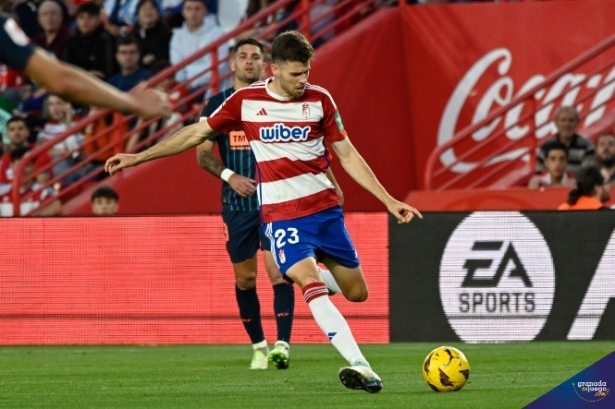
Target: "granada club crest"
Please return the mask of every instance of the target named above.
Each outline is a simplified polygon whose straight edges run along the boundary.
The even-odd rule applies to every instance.
[[[284,250],[282,249],[281,248],[278,252],[278,258],[280,262],[280,263],[284,264],[286,260]]]
[[[302,114],[303,118],[308,119],[310,116],[310,111],[309,104],[307,103],[303,103],[302,106]]]

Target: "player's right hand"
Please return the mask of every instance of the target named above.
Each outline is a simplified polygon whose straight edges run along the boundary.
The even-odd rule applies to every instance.
[[[415,216],[421,219],[423,218],[422,214],[415,208],[407,204],[393,199],[392,202],[387,204],[387,207],[390,213],[392,213],[397,219],[399,224],[405,224],[411,222]]]
[[[160,116],[169,117],[172,112],[171,105],[169,99],[168,94],[160,90],[152,88],[148,88],[146,83],[142,82],[130,91],[129,95],[131,95],[136,101],[135,113],[140,116],[146,118],[150,118]]]
[[[107,160],[105,164],[105,171],[112,175],[118,171],[124,168],[134,166],[138,164],[135,154],[117,154]]]
[[[228,181],[231,188],[238,194],[242,197],[246,197],[251,196],[256,192],[256,181],[252,179],[236,173],[232,174]]]

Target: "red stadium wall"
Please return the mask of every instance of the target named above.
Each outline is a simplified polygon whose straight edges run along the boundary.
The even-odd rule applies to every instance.
[[[225,250],[221,219],[217,216],[175,216],[165,217],[43,219],[12,219],[2,221],[0,254],[0,345],[48,344],[171,344],[250,343],[239,319],[234,297],[233,272]],[[351,303],[338,295],[331,299],[348,319],[358,343],[385,343],[389,341],[388,240],[387,214],[350,214],[346,216],[347,226],[360,255],[370,290],[369,301],[359,304]],[[322,343],[329,342],[313,320],[300,291],[296,288],[296,311],[292,342],[297,343]],[[276,341],[272,291],[261,260],[258,284],[265,333],[269,341]]]

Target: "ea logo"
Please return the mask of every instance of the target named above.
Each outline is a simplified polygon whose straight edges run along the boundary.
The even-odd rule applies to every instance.
[[[555,287],[554,267],[550,251],[543,236],[535,225],[522,214],[513,212],[476,212],[464,219],[449,238],[441,261],[439,286],[442,305],[450,324],[462,341],[470,342],[532,341],[543,327],[551,310]]]

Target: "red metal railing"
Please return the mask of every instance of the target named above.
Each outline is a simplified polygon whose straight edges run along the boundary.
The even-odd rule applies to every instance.
[[[580,133],[591,139],[607,129],[612,129],[612,118],[615,105],[615,35],[613,35],[550,74],[544,80],[513,99],[511,102],[495,110],[479,122],[465,128],[459,132],[450,140],[434,150],[428,160],[425,173],[425,188],[435,190],[505,187],[528,178],[535,171],[536,159],[536,148],[539,142],[537,135],[546,135],[550,129],[557,106],[570,105],[581,107],[580,111],[581,121],[585,121],[586,126],[580,128]],[[505,125],[482,140],[478,141],[473,140],[474,135],[496,121],[503,122],[502,119],[513,110],[520,118],[513,123]],[[541,101],[546,89],[562,84],[569,74],[580,71],[581,67],[586,67],[588,74],[578,74],[574,77],[577,81],[567,89],[548,93],[553,95]],[[507,133],[519,126],[529,127],[529,132],[519,139],[507,137]],[[456,155],[456,148],[464,146],[463,153]]]
[[[130,128],[130,124],[136,120],[134,115],[123,116],[115,115],[115,120],[111,125],[92,135],[83,144],[55,159],[47,166],[29,175],[23,175],[27,160],[22,160],[15,170],[11,198],[15,215],[20,216],[20,204],[31,200],[35,192],[20,195],[20,186],[35,179],[40,173],[48,170],[58,163],[71,157],[74,153],[83,151],[87,146],[91,147],[97,142],[108,141],[88,156],[61,174],[55,175],[41,187],[58,187],[56,196],[48,198],[29,214],[34,214],[39,209],[57,199],[64,201],[73,197],[96,181],[104,171],[101,166],[94,167],[90,165],[101,155],[109,157],[116,153],[125,151],[126,143],[130,136],[147,130],[150,125],[161,119],[155,118],[145,121],[129,132],[117,135],[124,128]],[[244,31],[251,28],[282,8],[291,6],[298,0],[279,0],[265,9],[260,11],[235,29],[176,65],[165,70],[147,81],[150,86],[156,86],[166,79],[174,76],[176,72],[210,52],[213,60],[211,67],[173,86],[169,93],[170,95],[181,90],[195,79],[207,73],[211,74],[211,83],[193,90],[173,104],[175,112],[180,107],[186,107],[180,114],[178,122],[182,123],[198,117],[202,107],[201,99],[203,94],[210,95],[217,93],[226,81],[230,81],[232,73],[227,70],[221,72],[220,67],[228,67],[230,55],[221,60],[218,54],[218,48]],[[326,4],[327,0],[299,0],[296,6],[286,18],[270,26],[256,37],[260,39],[273,37],[278,30],[292,22],[297,22],[297,28],[312,42],[326,40],[330,33],[338,34],[348,28],[355,21],[380,7],[382,2],[378,0],[341,0],[313,20],[309,14],[313,7]],[[88,127],[113,115],[113,111],[103,110],[85,118],[66,131],[32,150],[27,156],[32,159],[75,133],[82,132]],[[144,147],[154,143],[169,132],[174,127],[171,125],[162,127],[138,143],[129,152],[135,152]],[[61,180],[76,172],[84,173],[78,181],[64,185]],[[314,33],[313,27],[325,26]]]

